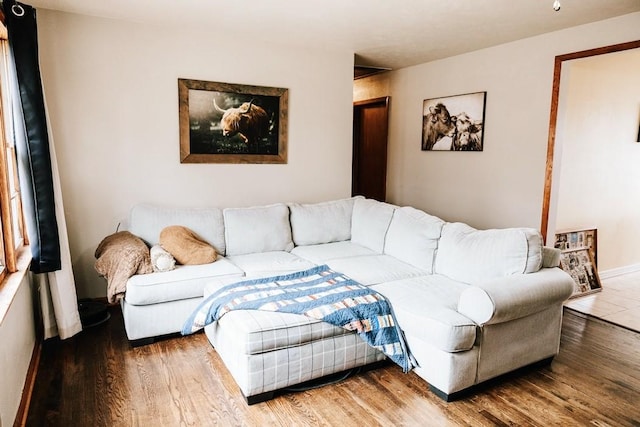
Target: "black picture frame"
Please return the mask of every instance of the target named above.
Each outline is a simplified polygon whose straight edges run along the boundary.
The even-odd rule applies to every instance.
[[[481,152],[484,148],[484,129],[487,92],[477,92],[473,93],[436,98],[424,99],[422,109],[423,122],[421,147],[421,151],[472,151]]]

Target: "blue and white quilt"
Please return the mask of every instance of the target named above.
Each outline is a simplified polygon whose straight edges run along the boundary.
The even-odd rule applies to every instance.
[[[225,286],[205,299],[186,321],[182,330],[183,335],[191,334],[218,320],[226,313],[232,310],[252,310],[275,311],[305,315],[355,332],[371,346],[381,351],[406,372],[410,371],[416,364],[408,349],[402,332],[398,325],[390,303],[384,296],[331,269],[326,264],[311,269],[290,274],[244,281]]]

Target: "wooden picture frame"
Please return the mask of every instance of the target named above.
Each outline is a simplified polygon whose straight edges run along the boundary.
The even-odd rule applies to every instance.
[[[287,164],[288,89],[184,79],[178,79],[180,150],[180,163],[260,163]]]
[[[574,281],[574,291],[570,298],[574,298],[600,291],[603,289],[590,251],[586,248],[575,249],[563,251],[560,256],[560,267],[572,277]]]
[[[478,92],[474,93],[429,99],[424,99],[422,110],[423,122],[421,151],[483,151],[484,141],[484,130],[486,99],[487,92]]]
[[[594,265],[597,265],[597,228],[592,228],[590,229],[573,229],[556,232],[555,236],[554,247],[563,251],[584,248],[588,248],[592,255]]]

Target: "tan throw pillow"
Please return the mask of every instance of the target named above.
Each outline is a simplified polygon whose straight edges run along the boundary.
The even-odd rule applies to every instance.
[[[201,239],[192,231],[186,227],[175,225],[164,228],[160,233],[159,244],[176,259],[178,263],[185,265],[207,264],[215,261],[217,257],[215,249],[209,244]]]

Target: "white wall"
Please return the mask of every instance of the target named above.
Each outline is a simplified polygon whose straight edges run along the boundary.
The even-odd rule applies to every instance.
[[[637,141],[640,118],[640,49],[564,62],[559,115],[563,116],[557,131],[556,146],[561,152],[561,165],[554,175],[558,188],[556,226],[557,230],[596,227],[598,231],[598,268],[603,271],[625,267],[640,263],[640,166],[640,145]]]
[[[24,385],[35,344],[35,331],[33,303],[28,273],[22,280],[4,318],[0,322],[0,426],[12,426],[21,400]]]
[[[93,268],[95,248],[103,237],[113,232],[134,203],[147,202],[183,206],[242,206],[291,201],[310,202],[350,196],[351,181],[353,53],[309,50],[263,44],[258,40],[224,39],[214,32],[198,33],[180,28],[164,28],[44,10],[38,10],[41,67],[47,104],[58,157],[71,249],[79,297],[105,296],[105,284]],[[179,164],[178,78],[289,88],[288,165]]]
[[[554,61],[556,55],[640,39],[640,12],[617,18],[518,41],[442,60],[390,72],[392,105],[390,117],[389,156],[387,194],[390,202],[415,206],[449,221],[463,221],[480,228],[493,227],[522,226],[540,227]],[[484,152],[464,152],[420,151],[423,99],[468,93],[487,91]]]

